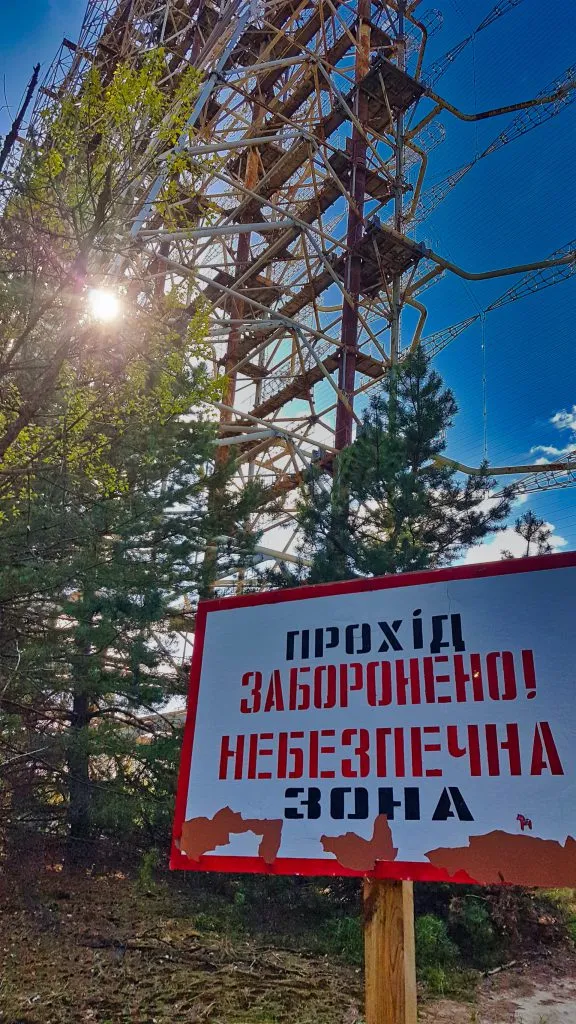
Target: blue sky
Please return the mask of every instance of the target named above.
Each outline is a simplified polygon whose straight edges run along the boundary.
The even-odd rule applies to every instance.
[[[575,277],[488,314],[484,326],[477,322],[438,357],[437,366],[456,393],[461,411],[449,439],[449,454],[473,465],[482,458],[485,428],[489,461],[494,465],[534,461],[545,453],[532,450],[541,445],[559,449],[576,445],[576,358],[572,315],[576,293]],[[477,164],[436,210],[418,236],[467,270],[475,271],[541,259],[576,237],[576,205],[573,200],[576,129],[575,105]],[[534,96],[574,63],[576,13],[572,3],[560,3],[556,9],[553,46],[543,45],[542,4],[537,0],[526,0],[479,35],[438,83],[437,91],[465,111],[488,109]],[[426,333],[473,314],[500,295],[516,278],[474,284],[447,277],[424,296],[430,311]],[[512,120],[513,114],[475,124],[446,119],[447,141],[432,154],[433,176],[440,178],[470,160]],[[430,42],[431,55],[444,52],[474,29],[493,3],[444,2],[444,29]],[[569,547],[576,547],[576,487],[533,496],[528,505],[554,525]]]
[[[534,461],[576,443],[576,352],[573,321],[576,276],[567,281],[488,314],[483,327],[478,321],[438,357],[437,366],[455,392],[461,409],[447,446],[450,456],[475,465],[482,459],[486,437],[488,458],[493,465]],[[416,233],[417,238],[472,272],[542,258],[576,237],[576,205],[573,199],[576,156],[576,105],[477,164]],[[567,0],[556,5],[553,26],[546,20],[540,0],[525,0],[475,38],[435,87],[454,105],[471,112],[524,100],[538,93],[573,63],[576,34],[576,8]],[[14,113],[37,59],[46,70],[64,34],[75,40],[84,10],[81,0],[29,0],[28,4],[8,3],[3,13],[3,30],[0,40],[0,70],[10,114]],[[516,279],[472,284],[447,277],[424,293],[429,315],[426,334],[480,311]],[[513,119],[511,115],[478,123],[464,123],[445,117],[446,141],[431,154],[428,187],[473,158]],[[444,15],[443,29],[430,40],[427,65],[470,33],[493,6],[493,0],[436,0]],[[531,496],[529,506],[553,525],[568,547],[576,548],[576,487]],[[10,119],[1,97],[0,132],[5,132]],[[417,10],[423,14],[428,6],[424,1]]]
[[[41,74],[45,73],[64,36],[76,40],[84,10],[83,0],[10,0],[6,0],[2,5],[2,32],[0,36],[0,77],[2,88],[0,92],[0,133],[5,133],[10,122],[10,114],[14,115],[30,77],[35,63],[42,62]],[[9,112],[5,109],[8,102]]]

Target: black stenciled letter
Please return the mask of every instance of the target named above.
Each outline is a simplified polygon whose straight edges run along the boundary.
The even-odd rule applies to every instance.
[[[391,625],[387,622],[379,622],[378,624],[383,633],[385,638],[379,648],[379,652],[385,652],[390,649],[398,651],[403,649],[396,635],[402,623],[402,620],[394,620]]]

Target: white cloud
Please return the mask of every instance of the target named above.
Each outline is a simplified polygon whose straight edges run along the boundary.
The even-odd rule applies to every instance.
[[[568,429],[572,431],[576,432],[576,403],[570,411],[562,410],[553,415],[550,422],[560,430]]]
[[[570,454],[574,449],[574,443],[569,444],[563,448],[559,448],[551,445],[539,445],[531,448],[531,455],[537,452],[541,452],[546,456],[550,456],[557,458]],[[546,463],[548,459],[539,459],[538,464]]]
[[[477,510],[484,513],[490,512],[498,503],[500,499],[499,492],[491,491],[489,495],[477,506]],[[525,504],[530,499],[528,494],[519,493],[512,496],[512,508]]]
[[[514,557],[522,557],[525,553],[526,543],[516,532],[513,527],[509,526],[493,535],[481,545],[471,548],[466,554],[463,560],[463,564],[474,564],[491,561],[497,561],[501,559],[503,550],[510,551]],[[558,550],[566,546],[568,542],[565,538],[555,533],[555,527],[549,523],[545,524],[553,531],[549,541],[554,551]]]
[[[553,445],[537,445],[531,448],[531,454],[542,453],[542,456],[537,460],[537,464],[547,464],[552,459],[558,459],[573,452],[576,445],[576,405],[573,406],[571,410],[560,410],[553,415],[550,419],[550,424],[560,431],[570,431],[570,436],[565,446],[560,448]]]
[[[524,493],[518,493],[514,495],[512,502],[512,507],[523,505],[529,501],[530,494]]]

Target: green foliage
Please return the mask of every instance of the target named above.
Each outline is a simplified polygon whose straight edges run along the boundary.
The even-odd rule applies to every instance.
[[[48,827],[62,829],[67,819],[76,840],[97,834],[128,838],[132,832],[165,843],[168,831],[180,730],[143,727],[141,715],[161,708],[168,699],[186,692],[185,673],[178,670],[175,637],[169,621],[176,604],[198,592],[204,547],[214,535],[236,535],[239,549],[251,547],[242,525],[253,501],[249,491],[238,498],[226,494],[226,474],[211,477],[220,495],[217,509],[209,509],[206,470],[211,454],[212,425],[175,418],[143,426],[137,411],[127,411],[124,429],[107,450],[111,467],[125,480],[125,487],[109,494],[80,467],[46,465],[33,493],[24,497],[22,510],[1,530],[0,598],[6,611],[3,637],[4,707],[20,711],[0,735],[8,749],[42,750],[41,765],[24,762],[30,778],[27,800],[14,803],[15,821],[34,815]],[[216,571],[226,571],[239,556],[225,554],[216,561]]]
[[[458,410],[454,398],[420,350],[406,358],[387,378],[381,393],[371,400],[353,444],[334,459],[331,477],[324,470],[310,478],[300,505],[300,521],[304,532],[303,555],[312,562],[310,571],[302,570],[295,579],[315,582],[410,571],[449,564],[471,545],[475,544],[501,526],[511,507],[507,493],[487,507],[485,502],[492,485],[485,466],[480,474],[460,481],[453,466],[441,457],[446,445],[446,435]],[[292,573],[277,582],[295,582]]]
[[[327,952],[337,955],[349,963],[361,965],[364,959],[364,940],[362,923],[360,916],[337,916],[326,924],[321,935],[321,941]]]
[[[449,936],[446,922],[433,914],[426,914],[416,919],[415,931],[417,962],[420,970],[435,967],[445,968],[454,966],[458,958],[458,948]]]
[[[138,884],[146,893],[151,891],[156,887],[155,873],[160,863],[160,855],[159,850],[153,847],[142,854],[138,871]]]
[[[484,969],[494,966],[500,953],[501,944],[498,939],[486,900],[479,896],[469,896],[460,897],[455,896],[450,903],[449,916],[450,933],[466,962],[477,968]]]
[[[202,401],[220,397],[221,389],[206,371],[206,361],[214,358],[205,342],[207,307],[200,296],[194,307],[183,285],[174,286],[164,298],[149,283],[140,285],[140,302],[134,289],[143,268],[128,263],[127,273],[114,270],[113,282],[122,307],[118,322],[106,327],[94,322],[87,313],[86,289],[111,283],[106,275],[115,251],[129,252],[131,243],[125,233],[156,170],[156,156],[175,144],[185,129],[198,92],[200,73],[190,67],[171,85],[169,55],[159,48],[147,52],[133,63],[118,64],[110,80],[104,80],[96,64],[87,71],[78,95],[67,94],[44,112],[41,137],[25,149],[14,184],[0,184],[3,215],[0,224],[0,462],[0,497],[15,498],[23,473],[29,487],[38,460],[45,464],[48,451],[54,466],[65,460],[73,469],[80,466],[100,482],[104,494],[126,487],[125,477],[111,466],[110,446],[123,431],[127,414],[138,410],[143,427],[194,408]],[[202,165],[179,166],[176,154],[158,200],[167,224],[172,215],[169,194],[186,210]]]
[[[465,969],[463,965],[466,961],[445,920],[433,914],[426,914],[416,918],[415,928],[417,971],[429,994],[443,997],[472,998],[477,979],[475,973]]]
[[[67,95],[45,115],[42,137],[27,148],[10,192],[4,192],[0,234],[0,598],[0,742],[8,770],[4,822],[8,828],[34,827],[81,841],[103,837],[141,844],[167,842],[181,729],[166,721],[149,728],[141,721],[186,691],[186,667],[181,665],[175,623],[192,633],[197,594],[219,573],[244,562],[253,542],[244,525],[260,495],[254,486],[239,496],[229,488],[230,467],[214,467],[214,424],[202,418],[203,403],[221,397],[221,387],[207,367],[214,355],[207,341],[208,304],[181,282],[160,287],[126,232],[156,173],[156,155],[175,145],[185,129],[198,91],[199,73],[189,68],[175,85],[169,73],[170,56],[159,48],[117,67],[109,80],[93,65],[76,96]],[[113,286],[121,306],[118,318],[109,324],[98,323],[88,310],[87,289]],[[166,205],[169,190],[192,191],[200,168],[174,155],[159,202]],[[234,539],[229,552],[212,542],[223,535]],[[215,552],[207,569],[206,548]]]
[[[550,541],[552,534],[552,528],[543,520],[538,517],[529,509],[520,517],[516,519],[514,528],[515,532],[525,543],[525,548],[522,553],[523,557],[546,554],[553,552],[553,547]],[[504,550],[501,558],[506,559],[514,557],[510,551]]]

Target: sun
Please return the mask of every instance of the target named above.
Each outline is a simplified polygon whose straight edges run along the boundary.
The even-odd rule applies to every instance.
[[[90,289],[88,293],[88,301],[91,313],[94,318],[103,322],[110,322],[114,320],[119,316],[120,310],[120,303],[118,298],[114,293],[101,289]]]

